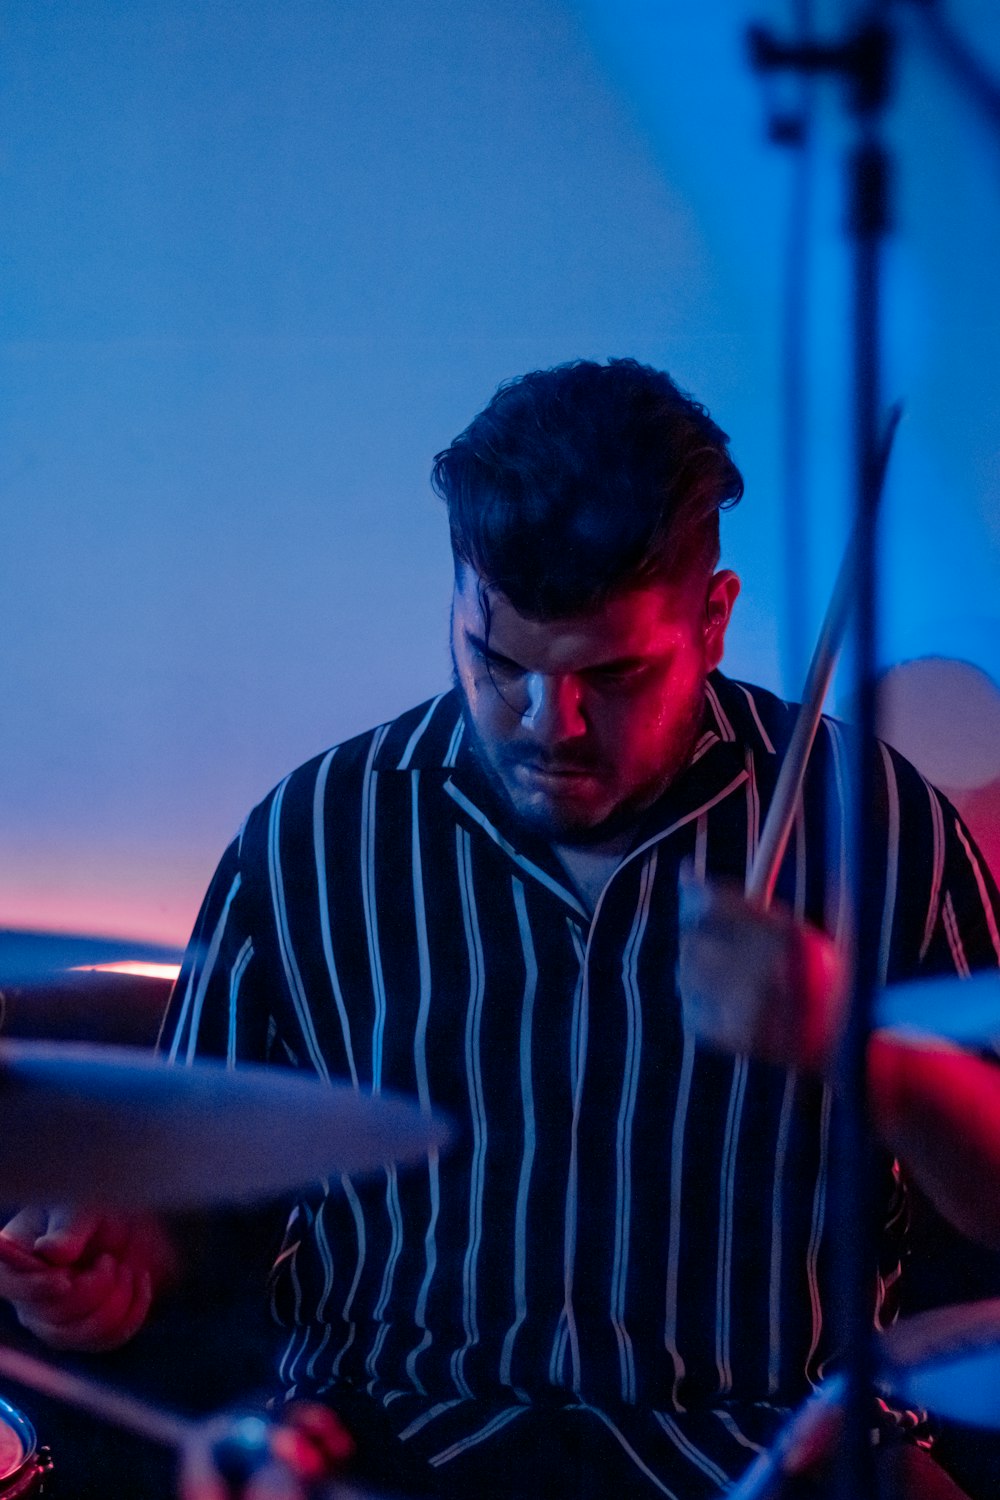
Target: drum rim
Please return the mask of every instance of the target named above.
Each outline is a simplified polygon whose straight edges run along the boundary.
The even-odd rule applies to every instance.
[[[0,1397],[0,1419],[15,1430],[22,1443],[24,1454],[20,1463],[6,1474],[0,1475],[0,1485],[6,1485],[22,1476],[36,1464],[38,1449],[37,1436],[33,1425],[28,1417],[4,1398]]]

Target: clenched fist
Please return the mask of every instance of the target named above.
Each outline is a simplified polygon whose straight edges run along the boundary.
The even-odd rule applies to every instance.
[[[831,1067],[844,1018],[846,988],[843,962],[830,938],[779,908],[763,909],[746,898],[741,889],[721,884],[704,884],[682,871],[680,886],[680,939],[678,977],[685,1025],[704,1041],[729,1052],[745,1054],[783,1066],[823,1073]]]
[[[0,1235],[27,1255],[18,1269],[0,1258],[0,1295],[11,1302],[22,1325],[52,1348],[95,1352],[116,1348],[128,1341],[144,1323],[157,1291],[173,1277],[174,1257],[166,1235],[155,1221],[69,1210],[26,1208],[0,1229]]]

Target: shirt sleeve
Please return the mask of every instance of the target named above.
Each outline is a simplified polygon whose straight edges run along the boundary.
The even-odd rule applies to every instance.
[[[274,1025],[261,980],[259,958],[255,950],[251,902],[241,863],[241,838],[236,838],[223,855],[203,901],[164,1018],[156,1050],[173,1063],[188,1064],[199,1058],[225,1059],[227,1063],[272,1061]]]
[[[235,839],[223,855],[203,901],[163,1020],[157,1051],[178,1066],[203,1059],[225,1060],[230,1064],[271,1061],[275,1029],[260,973],[261,963],[254,947],[255,920],[242,866],[242,836]],[[182,1249],[185,1272],[183,1301],[189,1316],[216,1317],[221,1307],[236,1306],[247,1328],[248,1348],[258,1360],[261,1346],[268,1347],[274,1338],[263,1319],[264,1289],[292,1205],[286,1194],[269,1201],[243,1208],[219,1207],[172,1215],[170,1222],[175,1240]]]
[[[991,871],[956,809],[942,794],[933,791],[935,820],[940,819],[940,842],[935,850],[928,915],[917,976],[953,974],[967,978],[972,972],[1000,968],[1000,897]]]

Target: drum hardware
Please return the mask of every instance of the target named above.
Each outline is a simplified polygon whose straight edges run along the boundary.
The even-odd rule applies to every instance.
[[[38,1445],[34,1429],[27,1417],[7,1401],[0,1399],[0,1500],[25,1500],[31,1496],[41,1496],[44,1492],[45,1476],[53,1470],[52,1458],[47,1448]]]
[[[857,525],[847,545],[809,668],[802,701],[781,768],[747,881],[746,895],[765,908],[770,906],[777,878],[789,840],[810,755],[820,723],[823,708],[846,632],[859,570],[862,538]],[[889,409],[879,449],[874,505],[880,504],[895,437],[902,415],[902,404],[897,402]]]
[[[243,1487],[258,1500],[375,1500],[369,1493],[336,1476],[351,1454],[351,1442],[331,1411],[309,1403],[289,1408],[284,1420],[273,1421],[257,1413],[225,1413],[201,1420],[181,1416],[86,1377],[60,1369],[30,1354],[0,1347],[0,1373],[10,1380],[179,1454],[180,1500],[217,1500],[222,1482],[238,1495]],[[875,1338],[876,1387],[890,1398],[906,1400],[940,1415],[996,1430],[1000,1427],[1000,1299],[943,1308],[906,1318]],[[835,1450],[843,1429],[846,1380],[841,1373],[828,1380],[792,1414],[771,1447],[759,1456],[730,1491],[730,1500],[775,1500],[785,1484],[826,1461]],[[32,1427],[17,1410],[0,1400],[0,1500],[42,1495],[41,1483],[52,1464],[45,1450],[37,1448]],[[10,1467],[3,1473],[4,1423],[14,1433]]]
[[[961,1044],[988,1045],[1000,1036],[1000,972],[986,971],[968,976],[936,976],[888,986],[875,998],[875,1021],[878,1026],[904,1032],[935,1037]]]
[[[173,974],[179,966],[183,955],[177,950],[165,946],[95,935],[75,935],[52,932],[0,928],[0,985],[25,986],[50,984],[69,974],[83,970],[128,964],[148,966]]]
[[[201,1061],[176,1066],[138,1049],[0,1039],[0,1132],[5,1148],[0,1167],[0,1197],[9,1202],[59,1202],[128,1208],[193,1208],[258,1199],[309,1184],[329,1174],[374,1171],[390,1163],[414,1161],[447,1144],[446,1123],[399,1097],[366,1094],[283,1068]],[[183,1500],[211,1500],[245,1491],[257,1500],[366,1500],[353,1485],[329,1487],[351,1447],[334,1414],[324,1407],[291,1408],[281,1423],[237,1413],[196,1422],[13,1349],[0,1348],[0,1372],[13,1381],[179,1454]],[[0,972],[5,982],[40,984],[84,965],[130,962],[134,945],[41,936],[12,949],[3,939],[24,935],[0,933]],[[40,1495],[51,1460],[25,1416],[0,1400],[0,1500]],[[0,1232],[0,1262],[23,1273],[51,1272],[52,1267]]]
[[[844,1226],[837,1242],[838,1340],[844,1351],[846,1381],[845,1428],[839,1450],[837,1493],[849,1498],[871,1491],[873,1474],[865,1419],[875,1360],[867,1301],[873,1244],[871,1148],[866,1125],[866,1052],[876,1000],[880,939],[877,915],[864,900],[864,874],[878,856],[866,810],[876,779],[877,573],[877,516],[882,360],[880,318],[883,243],[889,227],[891,160],[883,140],[883,121],[891,90],[897,42],[891,7],[883,0],[862,0],[833,41],[819,41],[803,11],[797,35],[787,41],[765,26],[751,27],[748,37],[753,67],[770,77],[778,70],[802,80],[822,75],[835,78],[845,86],[846,110],[854,135],[847,162],[848,233],[853,262],[853,363],[854,529],[858,554],[854,644],[854,682],[860,728],[852,764],[851,894],[855,925],[852,999],[836,1072],[843,1105],[831,1155],[831,1191]],[[935,11],[937,61],[950,69],[993,123],[1000,119],[1000,90]],[[926,7],[911,6],[922,17]]]
[[[247,1201],[301,1186],[332,1173],[372,1171],[392,1162],[416,1160],[446,1143],[449,1131],[442,1121],[399,1097],[371,1096],[287,1069],[200,1061],[181,1067],[131,1048],[0,1040],[0,1133],[6,1146],[0,1168],[0,1194],[5,1200],[96,1204],[129,1208],[178,1208]],[[237,1413],[195,1422],[16,1350],[0,1348],[0,1372],[14,1381],[179,1454],[183,1500],[216,1500],[216,1495],[246,1492],[257,1500],[365,1500],[360,1490],[328,1485],[345,1452],[345,1434],[325,1407],[295,1412],[279,1423]],[[0,1500],[39,1496],[51,1462],[26,1417],[0,1401]],[[22,1272],[51,1271],[52,1267],[0,1233],[0,1262]]]
[[[781,1494],[785,1483],[807,1473],[828,1458],[842,1429],[845,1379],[838,1375],[832,1377],[804,1401],[783,1427],[772,1445],[757,1457],[728,1493],[728,1500],[768,1500]]]
[[[180,1500],[219,1500],[245,1494],[256,1500],[376,1500],[372,1495],[336,1478],[353,1451],[351,1440],[331,1410],[314,1403],[293,1403],[277,1421],[256,1413],[235,1411],[197,1420],[174,1413],[87,1377],[58,1368],[28,1353],[0,1347],[0,1372],[8,1379],[177,1454]],[[35,1449],[29,1422],[0,1401],[0,1420],[12,1412],[11,1422],[40,1476],[52,1466],[42,1450]],[[43,1493],[40,1489],[6,1489],[0,1481],[0,1500]],[[26,1457],[17,1472],[28,1474]]]
[[[889,1400],[901,1401],[937,1416],[995,1431],[1000,1430],[1000,1298],[939,1308],[904,1318],[874,1338],[875,1388]],[[782,1493],[785,1484],[830,1458],[844,1425],[845,1376],[836,1374],[805,1399],[784,1425],[774,1442],[749,1467],[728,1493],[728,1500],[773,1500]]]
[[[878,1337],[876,1344],[879,1361],[877,1385],[885,1394],[964,1424],[994,1430],[1000,1429],[1000,1298],[943,1307],[902,1319]]]

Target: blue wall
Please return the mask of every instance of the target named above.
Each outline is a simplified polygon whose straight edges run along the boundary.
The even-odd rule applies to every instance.
[[[426,483],[430,460],[507,375],[572,357],[629,353],[663,365],[705,401],[729,432],[748,479],[748,498],[727,524],[726,557],[746,578],[728,664],[738,673],[793,692],[838,559],[846,518],[844,254],[840,236],[839,118],[832,92],[821,91],[815,153],[807,491],[796,560],[810,639],[789,640],[781,464],[780,355],[790,158],[764,141],[762,91],[743,60],[743,28],[754,12],[720,0],[698,7],[600,0],[314,0],[11,1],[4,16],[0,182],[3,386],[0,683],[0,921],[183,938],[215,859],[251,802],[294,762],[445,685],[448,553],[442,517]],[[907,401],[885,509],[885,662],[936,651],[966,656],[1000,677],[999,426],[1000,147],[985,140],[968,105],[909,41],[891,131],[899,150],[898,231],[891,255],[888,387]],[[968,0],[953,13],[1000,67],[1000,15]],[[759,13],[783,24],[783,5]]]

